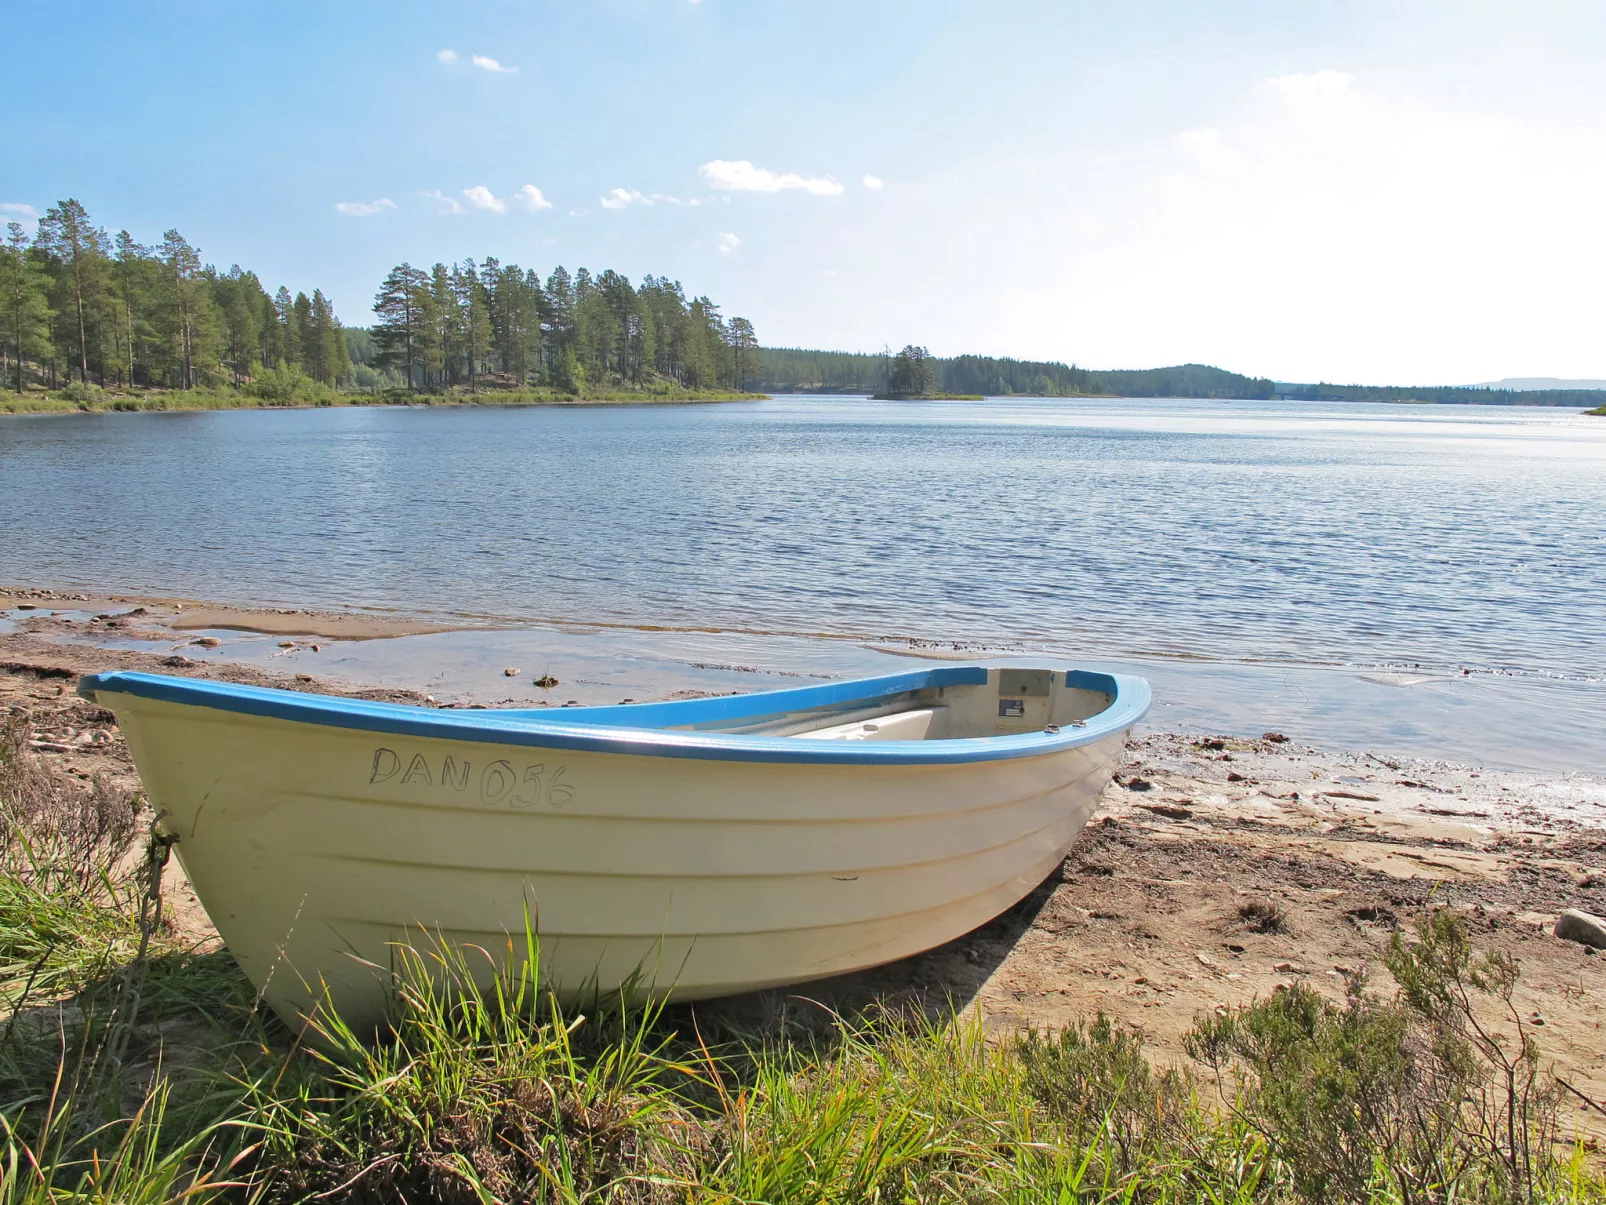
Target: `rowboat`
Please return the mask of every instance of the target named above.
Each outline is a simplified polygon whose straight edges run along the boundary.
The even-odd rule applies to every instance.
[[[227,946],[267,1003],[292,1025],[326,1005],[355,1027],[384,1021],[395,945],[427,931],[440,940],[494,950],[519,949],[528,916],[537,918],[542,981],[560,993],[621,988],[689,1000],[802,982],[881,964],[937,946],[989,920],[1027,895],[1061,860],[1111,777],[1128,729],[1145,715],[1151,694],[1144,679],[1077,670],[966,664],[761,693],[620,706],[494,710],[434,709],[122,671],[86,676],[79,693],[115,711],[165,836]]]

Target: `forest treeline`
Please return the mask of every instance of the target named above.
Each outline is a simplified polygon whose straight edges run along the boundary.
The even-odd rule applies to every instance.
[[[1586,406],[1606,404],[1606,390],[1508,390],[1477,386],[1400,387],[1394,386],[1338,385],[1328,383],[1279,385],[1278,396],[1296,400],[1331,400],[1381,402],[1417,402],[1447,404],[1489,404],[1543,406]]]
[[[125,229],[113,236],[93,222],[82,203],[69,198],[48,209],[31,236],[19,222],[9,222],[0,256],[0,380],[20,393],[27,383],[56,389],[76,382],[80,387],[253,388],[265,397],[308,380],[330,385],[354,377],[346,336],[328,298],[318,289],[293,295],[282,284],[271,296],[257,275],[236,265],[224,272],[202,261],[201,253],[173,228],[156,245],[141,245]]]
[[[741,317],[726,319],[708,296],[687,299],[680,282],[647,275],[638,287],[612,269],[593,275],[582,267],[572,275],[560,265],[543,281],[537,272],[488,258],[425,270],[404,262],[389,272],[375,301],[375,364],[396,371],[410,390],[439,390],[462,386],[474,391],[491,377],[510,387],[546,386],[576,394],[595,387],[643,388],[665,381],[690,390],[739,389],[754,370],[757,341],[752,323]]]
[[[1381,386],[1285,383],[1196,364],[1141,370],[1092,370],[1057,362],[1043,362],[965,355],[948,358],[924,356],[924,349],[907,349],[921,352],[931,393],[960,395],[1072,397],[1076,396],[1165,397],[1252,400],[1279,398],[1316,401],[1352,401],[1606,407],[1606,390],[1548,390],[1522,391],[1463,386]],[[857,353],[765,348],[757,352],[755,375],[747,387],[769,393],[905,393],[896,377],[901,353]]]
[[[373,303],[374,326],[343,326],[329,297],[319,288],[294,294],[281,284],[271,295],[257,274],[236,265],[225,272],[211,264],[175,229],[153,246],[140,245],[127,230],[110,235],[75,198],[50,206],[31,235],[20,222],[9,223],[0,253],[0,383],[20,393],[29,387],[60,391],[71,400],[100,389],[209,390],[273,402],[327,400],[330,389],[375,390],[400,387],[417,392],[541,387],[571,393],[639,389],[701,391],[736,389],[753,371],[756,334],[746,318],[726,318],[706,295],[688,299],[678,281],[647,276],[638,287],[612,269],[598,274],[557,268],[546,277],[490,258],[422,269],[403,263],[388,273]]]
[[[1113,395],[1137,397],[1269,398],[1275,395],[1275,383],[1197,364],[1149,370],[1091,370],[1061,363],[965,355],[948,358],[925,357],[933,393],[996,396],[1066,396]],[[764,347],[757,354],[757,372],[749,386],[765,392],[888,392],[898,359],[890,354],[829,352]]]

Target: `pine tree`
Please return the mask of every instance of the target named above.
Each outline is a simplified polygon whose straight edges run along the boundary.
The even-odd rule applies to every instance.
[[[266,369],[277,369],[285,365],[285,334],[284,325],[274,300],[264,293],[259,304],[259,360]]]
[[[351,369],[344,333],[330,303],[320,290],[315,290],[309,305],[304,340],[307,350],[307,371],[314,379],[331,386]],[[297,298],[297,307],[299,312],[301,297]]]
[[[228,274],[213,280],[213,295],[224,326],[224,356],[235,386],[243,386],[254,374],[254,370],[260,363],[260,323],[266,296],[255,274],[243,271],[235,264]]]
[[[331,384],[351,381],[353,373],[349,342],[345,329],[331,309],[331,326],[329,334],[329,350],[327,354],[332,376]]]
[[[452,283],[451,272],[444,263],[437,262],[431,269],[428,292],[423,304],[425,323],[431,334],[430,344],[426,349],[425,371],[427,377],[430,371],[434,372],[436,386],[447,390],[458,378],[458,355],[460,343],[460,319],[457,295]]]
[[[728,324],[728,332],[730,344],[733,353],[735,385],[738,390],[745,391],[745,382],[752,368],[753,356],[758,346],[755,331],[749,320],[741,317],[733,317]]]
[[[10,345],[16,392],[24,392],[24,362],[29,359],[42,360],[49,340],[49,310],[46,297],[46,280],[29,256],[29,237],[20,223],[8,223],[5,245],[0,248],[0,345]]]
[[[474,261],[470,259],[452,271],[451,288],[457,316],[456,327],[470,392],[477,392],[477,379],[490,348],[492,332],[488,299]]]
[[[564,388],[570,387],[559,380],[560,361],[565,351],[571,352],[569,363],[573,363],[573,346],[575,335],[574,310],[574,291],[570,274],[560,264],[548,277],[545,290],[545,328],[549,335],[545,342],[545,350],[554,381]],[[565,370],[565,380],[572,380],[573,373]]]
[[[503,369],[514,377],[520,386],[527,386],[539,370],[541,351],[541,316],[543,297],[538,275],[533,271],[526,273],[515,264],[504,268],[482,269],[482,280],[490,294],[493,329],[493,347]]]
[[[307,301],[304,323],[301,331],[305,353],[305,366],[307,374],[315,380],[326,384],[331,382],[329,334],[332,324],[332,316],[320,290],[315,290],[313,298]],[[297,312],[301,312],[302,293],[297,299]]]
[[[420,361],[425,340],[423,304],[428,295],[427,278],[423,271],[404,262],[390,271],[375,299],[373,309],[379,320],[374,330],[375,340],[380,350],[375,362],[381,366],[401,367],[405,374],[409,391],[417,389],[415,370]]]
[[[152,274],[152,255],[148,249],[135,242],[125,229],[117,234],[115,259],[111,267],[111,276],[116,306],[116,342],[119,352],[119,362],[124,384],[131,386],[137,382],[139,366],[144,362],[143,345],[149,336],[148,308],[150,301]]]
[[[304,292],[298,292],[290,306],[287,333],[287,345],[296,348],[295,367],[310,376],[317,376],[317,358],[320,352],[313,325],[312,302]]]
[[[75,199],[69,198],[49,208],[38,224],[36,243],[59,265],[62,284],[69,297],[76,330],[74,342],[81,382],[87,383],[90,345],[89,330],[100,288],[106,256],[106,234],[94,227],[84,206]]]
[[[165,314],[177,387],[186,390],[196,387],[213,371],[217,361],[217,324],[214,305],[199,253],[173,228],[164,233],[160,256],[164,268]]]
[[[277,315],[281,333],[282,355],[281,366],[287,369],[299,368],[302,363],[301,351],[296,335],[294,301],[287,287],[280,285],[274,296],[274,307]]]

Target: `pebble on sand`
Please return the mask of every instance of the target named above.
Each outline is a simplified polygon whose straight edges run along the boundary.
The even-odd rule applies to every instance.
[[[511,678],[517,676],[520,671],[515,667],[508,667],[504,669],[504,676]]]

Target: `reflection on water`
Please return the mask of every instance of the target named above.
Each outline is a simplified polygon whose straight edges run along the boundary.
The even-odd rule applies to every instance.
[[[292,605],[378,606],[523,618],[971,641],[1085,657],[1484,667],[1575,681],[1606,681],[1606,422],[1554,410],[1325,404],[1016,400],[944,404],[788,398],[723,406],[506,409],[370,409],[16,418],[0,421],[0,485],[8,504],[0,532],[0,580]]]

